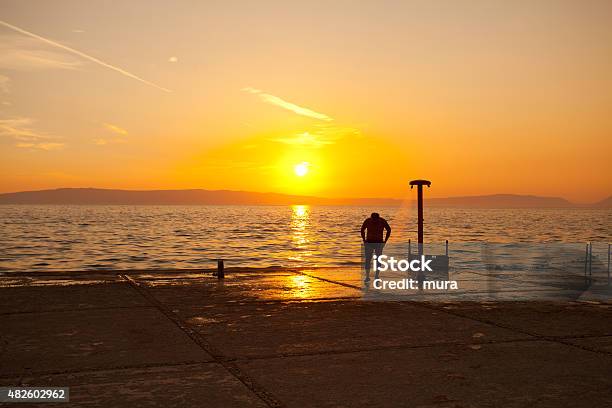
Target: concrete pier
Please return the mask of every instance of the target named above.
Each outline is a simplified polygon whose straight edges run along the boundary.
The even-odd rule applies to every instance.
[[[121,271],[30,274],[6,274],[0,277],[0,386],[70,386],[70,395],[70,406],[132,407],[137,406],[277,407],[388,406],[432,407],[585,407],[612,406],[612,303],[604,301],[527,302],[363,301],[361,292],[349,280],[334,280],[334,273],[276,269],[257,271],[228,269],[222,282],[206,271]]]

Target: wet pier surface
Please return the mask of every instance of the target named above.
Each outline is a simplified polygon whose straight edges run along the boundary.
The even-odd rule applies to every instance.
[[[501,300],[435,301],[417,298],[398,301],[371,301],[359,287],[359,277],[330,270],[299,271],[272,269],[262,272],[228,270],[222,283],[205,272],[114,272],[6,274],[0,278],[0,386],[70,386],[70,403],[56,406],[101,406],[114,407],[155,406],[283,407],[400,406],[423,407],[575,407],[612,406],[612,301],[581,298],[553,301],[513,301]]]

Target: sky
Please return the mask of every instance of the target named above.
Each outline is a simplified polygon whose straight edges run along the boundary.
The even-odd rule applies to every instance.
[[[505,193],[559,196],[578,202],[594,202],[612,194],[612,1],[475,1],[169,1],[0,1],[0,192],[76,187],[136,189],[208,188],[315,195],[325,197],[410,197],[409,179],[431,179],[430,197]]]

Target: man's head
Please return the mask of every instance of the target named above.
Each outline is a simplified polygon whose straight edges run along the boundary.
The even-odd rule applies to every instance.
[[[381,217],[380,216],[379,213],[374,212],[371,214],[371,218],[373,219],[377,219]]]

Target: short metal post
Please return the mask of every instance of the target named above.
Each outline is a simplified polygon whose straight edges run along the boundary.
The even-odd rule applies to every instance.
[[[591,285],[592,281],[592,243],[589,243],[589,282]]]
[[[446,240],[445,243],[445,254],[448,258],[449,251],[449,247],[448,240]]]
[[[411,256],[411,239],[409,239],[408,246],[408,259],[410,262]]]
[[[218,259],[217,264],[217,275],[218,279],[223,279],[224,277],[224,263],[223,259]]]

